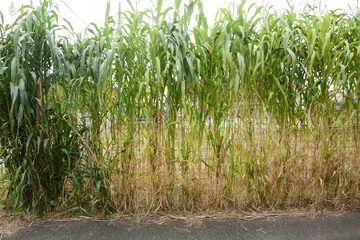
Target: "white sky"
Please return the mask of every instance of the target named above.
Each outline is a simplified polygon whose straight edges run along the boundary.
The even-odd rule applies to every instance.
[[[103,24],[106,6],[106,0],[53,0],[59,7],[61,17],[65,18],[71,22],[76,31],[82,31],[89,23],[94,22],[98,24]],[[295,6],[295,9],[300,9],[307,3],[312,5],[321,6],[321,10],[331,10],[339,8],[349,10],[349,5],[353,10],[357,9],[359,0],[291,0],[288,1]],[[213,23],[215,15],[218,9],[223,7],[227,7],[233,2],[238,3],[242,0],[203,0],[205,13],[208,19],[210,25]],[[1,0],[0,10],[4,16],[5,23],[10,23],[16,18],[10,15],[10,7],[12,1],[17,9],[23,4],[30,4],[31,0]],[[282,11],[287,5],[286,0],[247,0],[247,4],[256,3],[263,5],[262,3],[264,2],[274,6],[277,11]],[[126,0],[111,0],[111,8],[110,15],[115,16],[119,8],[119,2],[121,2],[121,10],[126,11],[131,9],[127,6]],[[151,7],[151,0],[131,0],[134,6],[136,5],[135,1],[139,1],[138,8],[139,10]],[[164,6],[172,6],[174,0],[163,0]],[[35,6],[39,3],[39,0],[32,0]],[[189,0],[183,0],[182,3],[187,3]]]

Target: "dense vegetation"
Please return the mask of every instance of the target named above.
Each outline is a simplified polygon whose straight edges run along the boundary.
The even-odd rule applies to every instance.
[[[2,175],[4,204],[6,208],[41,211],[61,210],[90,212],[95,209],[133,213],[142,213],[171,210],[207,211],[259,208],[282,209],[292,207],[360,207],[360,15],[334,11],[318,15],[316,9],[309,6],[299,14],[290,9],[282,15],[261,6],[240,4],[235,9],[220,9],[213,27],[208,26],[201,0],[191,0],[186,4],[176,0],[172,8],[162,9],[162,1],[157,1],[153,10],[123,12],[117,17],[110,17],[108,7],[104,26],[90,25],[85,33],[75,33],[69,23],[60,19],[56,6],[45,0],[40,7],[23,6],[13,24],[0,27],[0,158],[4,159],[6,172]]]

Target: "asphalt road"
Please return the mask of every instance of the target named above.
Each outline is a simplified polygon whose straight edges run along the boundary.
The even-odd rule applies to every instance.
[[[314,219],[303,217],[280,217],[249,220],[230,219],[224,220],[218,220],[204,219],[195,221],[169,220],[161,223],[150,220],[143,220],[139,222],[126,220],[110,221],[81,220],[75,221],[46,221],[34,223],[29,227],[21,230],[11,235],[3,236],[3,239],[7,239],[16,240],[20,239],[33,240],[70,240],[101,239],[105,240],[112,239],[171,239],[175,240],[190,239],[204,239],[208,240],[217,239],[265,239],[269,240],[278,239],[294,240],[301,239],[348,240],[360,240],[360,212],[348,213],[338,216],[334,216],[318,217]]]

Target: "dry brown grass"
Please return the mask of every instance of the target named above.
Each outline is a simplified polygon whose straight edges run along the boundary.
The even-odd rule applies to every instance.
[[[307,131],[295,130],[284,136],[278,134],[276,130],[269,128],[256,132],[254,138],[250,139],[244,138],[247,129],[235,128],[224,142],[231,141],[234,146],[230,148],[224,146],[221,150],[221,159],[214,158],[214,154],[209,142],[203,142],[202,151],[197,151],[195,145],[188,156],[186,171],[181,165],[184,160],[180,150],[182,142],[178,142],[176,152],[170,168],[165,141],[159,142],[157,147],[158,153],[156,160],[157,167],[154,173],[148,158],[148,147],[145,143],[136,145],[139,151],[133,151],[134,160],[129,167],[119,166],[119,172],[113,174],[111,180],[114,200],[118,211],[126,213],[133,213],[144,215],[160,212],[175,211],[185,211],[194,213],[225,212],[249,209],[277,210],[302,208],[329,209],[351,209],[359,207],[360,193],[360,168],[358,158],[360,150],[356,148],[351,132],[347,132],[346,145],[342,144],[344,133],[333,133],[330,139],[328,129],[316,130],[313,135]],[[215,165],[221,160],[221,168],[216,172]],[[195,134],[189,132],[185,132],[191,136]],[[128,173],[125,179],[124,172]]]

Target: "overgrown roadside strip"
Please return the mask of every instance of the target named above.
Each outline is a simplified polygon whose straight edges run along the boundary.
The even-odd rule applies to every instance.
[[[89,215],[94,212],[148,215],[159,212],[186,211],[198,213],[263,209],[280,210],[307,207],[323,209],[355,209],[360,207],[360,18],[359,12],[349,13],[339,10],[319,14],[315,8],[308,6],[299,13],[290,8],[284,14],[279,14],[266,7],[240,2],[235,9],[220,9],[213,27],[208,25],[202,0],[175,1],[172,8],[164,9],[160,0],[150,10],[122,12],[117,16],[109,16],[109,3],[105,16],[104,27],[93,23],[82,33],[73,32],[70,22],[61,19],[56,6],[50,0],[44,0],[40,6],[23,6],[13,24],[0,26],[0,158],[4,161],[5,169],[1,179],[3,206],[8,210],[40,213],[55,212]]]

